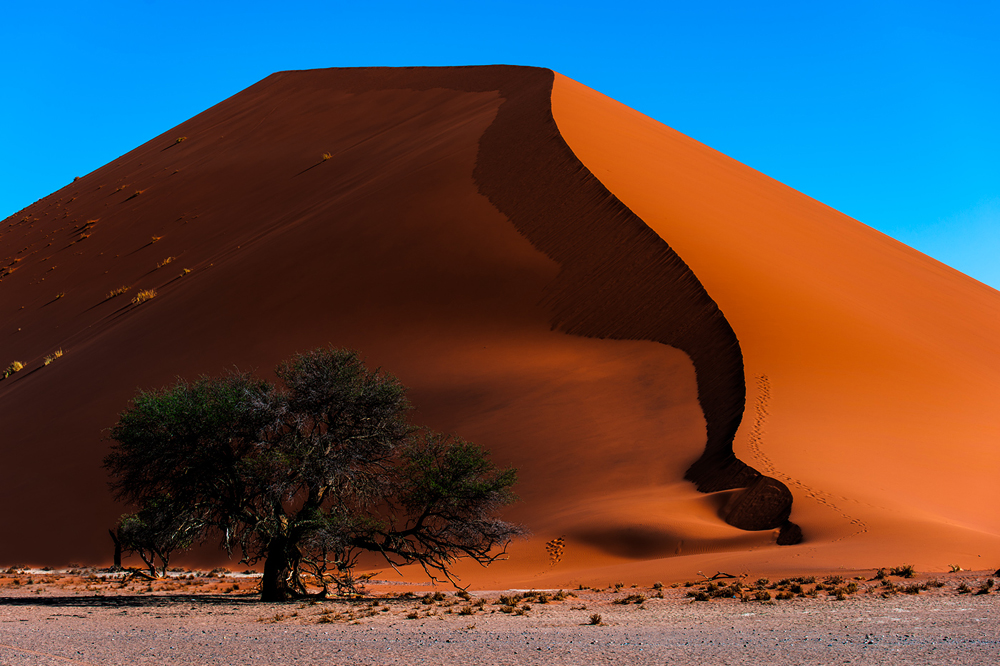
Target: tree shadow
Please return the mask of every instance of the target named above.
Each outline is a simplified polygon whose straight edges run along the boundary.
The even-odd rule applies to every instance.
[[[259,598],[259,592],[252,595],[171,595],[63,596],[30,596],[0,597],[0,607],[36,607],[105,608],[158,608],[182,605],[207,607],[229,605],[249,606],[262,604]],[[301,600],[286,602],[266,602],[286,604]]]

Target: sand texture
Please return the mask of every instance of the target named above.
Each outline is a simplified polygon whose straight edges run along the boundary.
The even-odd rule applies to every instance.
[[[1000,467],[1000,294],[569,79],[542,68],[498,67],[315,70],[274,74],[0,223],[0,367],[17,360],[26,367],[0,382],[0,428],[6,464],[0,469],[0,498],[11,506],[0,561],[37,564],[106,563],[112,554],[106,530],[123,510],[110,498],[102,465],[108,429],[136,391],[237,367],[267,375],[280,360],[321,345],[351,346],[410,386],[416,422],[483,444],[499,464],[518,467],[520,501],[504,514],[532,530],[532,538],[514,544],[510,560],[485,570],[463,565],[464,580],[497,587],[561,586],[625,574],[684,577],[700,570],[775,571],[878,566],[907,560],[927,569],[991,566],[1000,548],[999,491],[991,479]],[[157,292],[142,303],[132,300],[145,289]]]

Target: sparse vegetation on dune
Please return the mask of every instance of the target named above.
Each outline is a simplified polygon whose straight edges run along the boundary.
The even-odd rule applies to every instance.
[[[64,352],[61,348],[51,354],[46,356],[43,361],[43,365],[48,366],[57,359],[62,357]]]
[[[106,295],[105,300],[108,300],[113,298],[124,294],[129,291],[130,287],[128,286],[122,286],[112,290]]]
[[[138,305],[147,301],[148,301],[157,296],[156,289],[140,290],[132,300],[132,305]]]
[[[2,377],[5,379],[16,373],[20,371],[25,367],[23,363],[19,361],[14,361],[5,368]]]

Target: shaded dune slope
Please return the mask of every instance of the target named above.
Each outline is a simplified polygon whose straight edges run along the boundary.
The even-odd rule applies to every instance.
[[[554,311],[552,324],[569,333],[600,338],[650,340],[680,348],[692,358],[698,377],[698,395],[707,423],[707,449],[686,474],[704,492],[743,488],[723,511],[728,522],[743,529],[758,530],[785,526],[779,543],[795,543],[802,537],[798,527],[787,522],[793,498],[784,483],[764,476],[735,457],[731,446],[743,414],[745,399],[744,372],[738,338],[701,283],[667,243],[607,190],[576,157],[560,136],[549,109],[552,75],[547,69],[531,72],[538,80],[534,88],[518,86],[517,97],[500,90],[513,108],[506,112],[502,106],[496,122],[484,133],[476,172],[481,189],[532,243],[561,265],[560,275],[547,289],[547,301]],[[536,96],[532,103],[514,104],[527,94]],[[505,189],[493,188],[492,183],[505,183]]]
[[[581,525],[603,524],[592,542],[612,553],[623,528],[637,540],[625,557],[671,555],[701,538],[704,548],[739,548],[750,542],[716,525],[700,504],[689,530],[667,513],[630,531],[620,516],[649,514],[651,504],[607,493],[627,486],[640,498],[661,496],[687,472],[705,492],[747,486],[718,508],[731,524],[752,530],[787,525],[791,495],[783,485],[745,466],[732,454],[732,438],[742,415],[745,390],[739,343],[718,308],[678,256],[589,173],[559,136],[550,109],[551,71],[516,67],[325,70],[277,73],[7,219],[0,228],[1,363],[23,360],[27,368],[0,383],[0,416],[7,465],[0,470],[0,501],[27,503],[10,517],[0,558],[61,564],[68,558],[100,559],[108,554],[104,529],[118,515],[99,466],[107,445],[101,438],[136,390],[233,366],[266,370],[294,352],[325,344],[357,347],[410,385],[419,421],[478,441],[521,470],[523,502],[510,511],[542,537],[566,529],[552,517],[566,506],[583,507],[574,518]],[[129,300],[142,289],[157,289],[157,297],[138,305]],[[41,359],[58,348],[66,353],[47,366]]]

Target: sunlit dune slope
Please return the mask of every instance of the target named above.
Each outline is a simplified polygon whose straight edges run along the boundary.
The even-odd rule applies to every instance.
[[[519,468],[521,502],[505,513],[535,533],[495,575],[512,579],[551,570],[544,542],[566,534],[566,561],[577,569],[708,552],[771,550],[791,506],[788,489],[735,459],[730,442],[743,414],[744,380],[738,337],[696,277],[662,239],[600,185],[563,142],[550,113],[551,71],[529,67],[327,70],[277,73],[5,220],[0,227],[0,365],[21,360],[27,367],[0,383],[0,498],[7,506],[0,562],[109,561],[112,546],[106,532],[124,508],[112,502],[101,465],[108,430],[135,391],[240,366],[267,377],[279,360],[320,345],[352,346],[410,386],[416,421],[488,446],[497,462]],[[752,485],[749,491],[699,493],[686,474],[708,491]],[[156,296],[136,304],[137,293],[154,289]],[[45,366],[42,359],[60,348],[64,354]]]
[[[994,566],[1000,535],[1000,293],[645,116],[558,74],[553,89],[553,114],[562,135],[579,159],[605,186],[668,243],[692,269],[732,326],[741,345],[748,387],[748,409],[736,439],[736,453],[745,462],[787,484],[795,498],[791,517],[806,534],[806,544],[728,563],[763,561],[869,567],[897,559],[940,569],[949,564]]]

